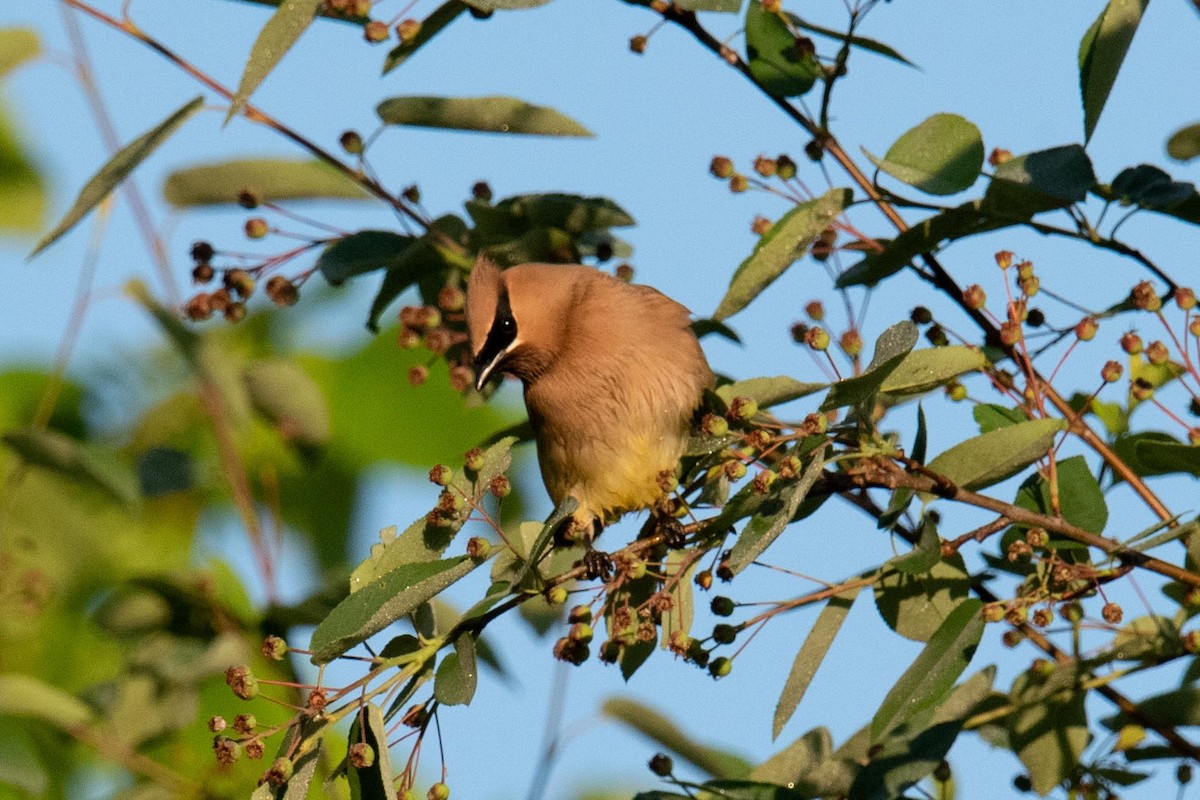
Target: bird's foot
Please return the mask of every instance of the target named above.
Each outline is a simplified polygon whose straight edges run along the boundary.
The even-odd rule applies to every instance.
[[[614,562],[612,556],[608,553],[594,549],[589,549],[584,555],[580,563],[585,568],[585,577],[590,580],[599,578],[606,582],[611,579],[614,569]]]
[[[682,549],[686,544],[686,532],[682,524],[678,520],[673,517],[661,518],[657,521],[656,532],[662,535],[664,544],[669,548],[674,549]]]

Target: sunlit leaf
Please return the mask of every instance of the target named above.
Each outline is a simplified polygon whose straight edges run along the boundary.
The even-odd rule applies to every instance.
[[[390,751],[386,724],[380,708],[373,703],[368,703],[354,715],[347,742],[348,746],[364,744],[371,748],[375,758],[369,765],[360,768],[347,761],[346,775],[352,800],[397,800],[393,770],[390,760]]]
[[[907,320],[887,328],[876,341],[874,354],[870,363],[860,375],[838,381],[831,385],[829,393],[819,408],[823,411],[862,403],[878,392],[882,384],[898,367],[908,355],[917,342],[918,333],[915,325]]]
[[[928,641],[944,620],[968,595],[971,583],[961,556],[957,554],[938,562],[927,574],[916,576],[898,572],[883,577],[874,584],[875,606],[887,625],[903,637],[919,641]]]
[[[741,572],[761,555],[778,537],[792,520],[805,496],[820,476],[824,465],[823,449],[814,453],[798,481],[775,481],[767,496],[738,536],[729,556],[729,567],[735,575]]]
[[[230,103],[225,119],[226,123],[242,111],[251,95],[311,24],[319,8],[324,4],[324,0],[289,0],[280,4],[260,32],[253,45],[237,89]]]
[[[752,78],[768,93],[781,97],[795,97],[808,92],[821,74],[821,68],[810,42],[808,47],[804,47],[791,30],[783,13],[765,10],[760,2],[747,2],[744,30],[746,42],[747,61]]]
[[[713,320],[722,321],[740,311],[806,252],[808,248],[845,208],[853,196],[849,189],[834,189],[819,198],[798,204],[780,219],[763,235],[750,256],[739,265],[731,280],[729,288],[713,315]],[[751,2],[751,7],[759,5]]]
[[[1110,0],[1101,14],[1085,33],[1080,43],[1079,58],[1080,83],[1084,116],[1085,141],[1089,141],[1107,101],[1129,47],[1140,23],[1149,0]]]
[[[978,127],[961,116],[943,113],[934,115],[908,131],[893,144],[882,159],[867,155],[876,166],[901,181],[929,194],[946,196],[968,189],[977,179],[984,161],[984,144]]]
[[[794,14],[784,11],[792,23],[803,30],[836,39],[843,42],[848,40],[851,46],[879,55],[910,67],[917,66],[887,44],[868,37],[864,37],[856,34],[848,37],[845,32],[823,27],[806,21]]]
[[[552,136],[589,137],[593,134],[581,124],[552,108],[534,105],[515,98],[498,96],[463,98],[424,96],[407,96],[386,99],[378,105],[377,112],[383,124],[501,133]]]
[[[425,45],[458,18],[468,8],[468,4],[462,0],[447,0],[421,21],[419,30],[416,36],[409,40],[403,41],[390,51],[386,57],[382,72],[386,74],[398,67],[414,55],[416,51]]]
[[[1172,158],[1181,161],[1189,161],[1200,155],[1200,123],[1184,126],[1173,133],[1168,140],[1166,147],[1168,155]]]
[[[43,225],[48,203],[44,180],[26,154],[2,105],[0,105],[0,231],[9,231],[21,234],[36,233]]]
[[[1025,421],[965,440],[939,455],[928,464],[930,471],[943,475],[959,487],[970,490],[984,488],[1014,475],[1046,454],[1059,432],[1066,428],[1066,423],[1058,417]]]
[[[911,351],[883,381],[879,388],[881,393],[897,395],[911,395],[923,393],[943,385],[965,373],[984,368],[988,362],[985,355],[976,348],[952,345]]]
[[[331,432],[329,410],[324,395],[309,375],[293,361],[282,359],[263,359],[252,362],[245,367],[244,376],[249,398],[254,408],[276,427],[284,439],[303,448],[321,448],[328,442]]]
[[[107,457],[98,450],[53,430],[28,427],[23,429],[6,431],[0,438],[4,445],[20,455],[27,464],[49,470],[102,491],[122,503],[131,504],[137,501],[139,484],[128,465],[112,456]]]
[[[727,403],[740,396],[749,397],[755,400],[762,409],[804,397],[826,388],[827,384],[808,383],[802,382],[788,376],[774,376],[753,378],[722,385],[716,389],[716,394]]]
[[[248,192],[261,201],[270,202],[317,199],[365,199],[370,196],[359,184],[324,162],[307,159],[238,159],[177,170],[169,175],[163,185],[165,200],[177,207],[236,204],[242,192]]]
[[[981,403],[974,406],[972,410],[972,414],[982,433],[986,433],[1023,422],[1028,421],[1029,417],[1020,409],[1014,409],[992,404]]]
[[[37,32],[33,28],[18,27],[0,28],[0,78],[27,61],[41,54],[41,43]]]
[[[66,730],[89,723],[93,718],[93,713],[86,703],[72,695],[33,676],[21,674],[0,674],[0,714],[42,720],[62,730]]]
[[[203,105],[203,96],[198,96],[177,110],[158,125],[123,147],[85,184],[72,206],[56,226],[39,241],[30,254],[31,258],[56,241],[106,198],[143,161],[164,141]]]

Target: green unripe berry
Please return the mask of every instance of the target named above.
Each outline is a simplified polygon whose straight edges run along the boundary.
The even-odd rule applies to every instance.
[[[447,800],[450,796],[450,789],[445,783],[439,782],[432,785],[428,791],[427,796],[427,800]]]
[[[565,586],[558,585],[545,590],[545,597],[548,603],[555,606],[562,605],[568,599],[569,593]]]
[[[727,624],[720,624],[714,627],[712,636],[713,640],[719,644],[731,644],[736,640],[737,630],[735,626]]]
[[[732,660],[725,657],[719,657],[711,660],[708,666],[708,670],[711,676],[715,679],[719,679],[725,677],[731,673],[732,669]]]
[[[730,597],[722,596],[715,596],[712,601],[710,607],[713,614],[722,617],[728,617],[735,611],[735,604]]]

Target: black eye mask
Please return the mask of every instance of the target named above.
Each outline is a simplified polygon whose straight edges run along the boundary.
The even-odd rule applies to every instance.
[[[517,338],[517,325],[511,311],[510,302],[507,292],[501,292],[492,326],[482,347],[474,360],[474,367],[477,375],[482,376],[484,371],[495,366],[494,362],[512,343]]]

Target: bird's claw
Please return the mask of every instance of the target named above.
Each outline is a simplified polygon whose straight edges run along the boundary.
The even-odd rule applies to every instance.
[[[583,556],[581,563],[585,571],[585,577],[590,580],[599,578],[608,581],[612,576],[614,569],[614,564],[612,556],[606,552],[590,549]]]

